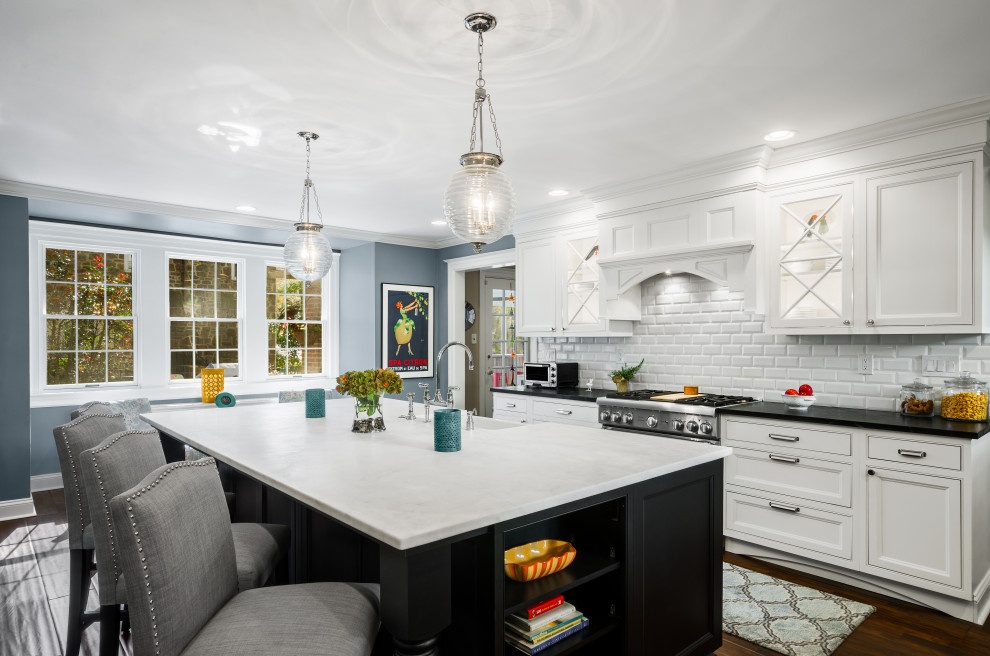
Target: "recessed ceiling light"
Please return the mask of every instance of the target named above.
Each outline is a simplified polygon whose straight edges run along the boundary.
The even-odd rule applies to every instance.
[[[448,225],[446,220],[435,220],[430,222],[432,223],[430,224],[437,226],[444,226]]]
[[[248,212],[252,212],[256,211],[256,207],[248,205],[240,205],[235,208],[237,211]]]
[[[569,195],[567,194],[571,193],[565,189],[554,189],[550,191],[549,190],[548,195],[556,197]]]
[[[796,135],[796,132],[792,130],[777,130],[769,133],[764,136],[764,140],[773,142],[786,140],[792,138]]]

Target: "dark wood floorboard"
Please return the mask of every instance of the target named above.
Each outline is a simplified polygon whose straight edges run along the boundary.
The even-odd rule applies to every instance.
[[[69,604],[68,593],[69,564],[67,527],[64,500],[61,490],[33,493],[37,517],[0,522],[0,656],[63,656]],[[94,624],[84,632],[80,656],[98,656],[99,626]],[[88,610],[96,610],[100,606],[95,584],[90,589]],[[121,641],[120,654],[127,656],[133,654],[125,635]]]
[[[38,517],[0,523],[0,656],[62,656],[68,608],[68,551],[64,499],[61,490],[34,493]],[[990,656],[990,621],[981,627],[922,607],[746,557],[727,553],[724,560],[750,569],[875,606],[877,610],[835,652],[836,656],[896,655],[901,656]],[[724,633],[724,643],[716,656],[776,656],[775,652]],[[98,652],[98,626],[92,626],[84,633],[83,656],[96,656]],[[121,637],[120,655],[131,656],[129,636]],[[94,586],[90,594],[90,609],[99,606]]]
[[[774,565],[749,557],[725,553],[726,561],[758,572],[872,605],[878,609],[846,639],[835,652],[835,656],[896,655],[901,656],[990,656],[990,619],[982,627],[920,606]],[[772,656],[777,653],[724,633],[724,646],[716,652],[717,656]]]

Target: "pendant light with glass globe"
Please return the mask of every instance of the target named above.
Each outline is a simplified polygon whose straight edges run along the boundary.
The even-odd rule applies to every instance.
[[[483,59],[484,33],[494,28],[498,21],[489,13],[477,12],[465,17],[465,28],[478,34],[478,76],[474,95],[473,114],[469,152],[460,157],[461,168],[452,177],[444,196],[444,214],[453,233],[466,242],[473,244],[476,253],[480,253],[483,245],[495,242],[510,231],[515,212],[515,193],[507,177],[499,168],[503,161],[501,143],[491,102],[491,94],[487,91],[483,74]],[[484,110],[486,102],[498,154],[484,152]]]
[[[309,283],[323,278],[328,274],[332,263],[332,249],[326,237],[320,232],[323,227],[322,215],[315,186],[310,177],[311,142],[319,138],[319,134],[309,131],[302,131],[297,134],[306,140],[306,176],[300,210],[299,221],[295,225],[296,232],[289,237],[284,246],[283,255],[286,270],[295,278]],[[318,217],[320,223],[315,223],[310,220],[310,194],[311,190]]]

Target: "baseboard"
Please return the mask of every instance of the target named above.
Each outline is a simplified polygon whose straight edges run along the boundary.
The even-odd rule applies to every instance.
[[[62,475],[58,473],[42,475],[32,476],[30,485],[32,493],[49,490],[62,489],[63,485]]]
[[[30,497],[26,499],[17,499],[5,501],[0,501],[0,521],[4,521],[35,516],[36,512],[33,501]]]

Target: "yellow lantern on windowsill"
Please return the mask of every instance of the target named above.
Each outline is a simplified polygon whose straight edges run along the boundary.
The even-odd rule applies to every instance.
[[[225,370],[222,368],[203,368],[201,372],[202,403],[214,403],[217,395],[224,390],[224,384]]]

